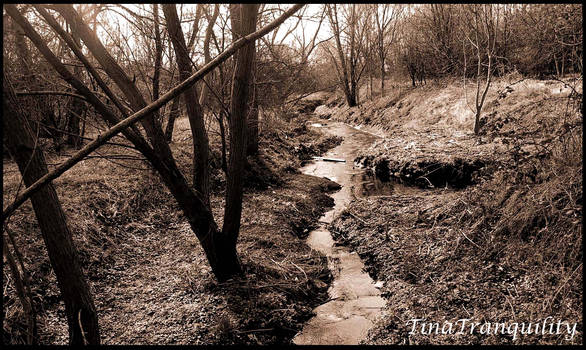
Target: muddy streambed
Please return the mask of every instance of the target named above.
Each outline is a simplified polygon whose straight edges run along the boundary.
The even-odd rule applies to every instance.
[[[380,182],[366,170],[355,167],[353,161],[359,151],[371,145],[378,137],[372,134],[361,131],[339,122],[320,121],[309,126],[321,128],[324,132],[343,137],[342,143],[325,154],[323,158],[344,159],[344,162],[316,160],[300,169],[305,174],[327,178],[341,185],[341,189],[332,195],[335,202],[334,207],[320,218],[320,226],[309,234],[307,241],[309,246],[327,256],[329,266],[334,278],[329,290],[329,300],[315,309],[316,316],[309,320],[292,341],[296,344],[357,344],[366,337],[368,331],[382,312],[385,302],[379,290],[383,283],[373,281],[363,269],[364,265],[357,253],[350,251],[347,247],[335,246],[331,233],[327,230],[327,225],[356,197],[372,195],[377,196],[385,195],[398,190],[400,185]]]

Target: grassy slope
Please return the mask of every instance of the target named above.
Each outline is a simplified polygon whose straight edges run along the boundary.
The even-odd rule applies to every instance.
[[[494,164],[474,185],[458,191],[447,189],[426,189],[415,195],[398,193],[386,198],[368,198],[355,200],[347,209],[351,214],[342,214],[331,226],[338,240],[353,246],[366,261],[369,271],[377,278],[385,281],[384,292],[388,299],[388,314],[371,333],[369,342],[378,344],[525,343],[582,344],[582,117],[576,99],[568,99],[571,90],[554,81],[527,80],[511,86],[512,92],[505,89],[517,78],[497,80],[487,98],[483,131],[480,139],[472,135],[472,113],[466,109],[460,82],[455,82],[389,91],[389,96],[366,103],[360,108],[335,107],[339,100],[331,99],[329,108],[321,107],[316,111],[355,125],[363,124],[387,135],[387,139],[376,144],[357,159],[373,167],[385,160],[390,166],[390,172],[412,171],[413,165],[425,160],[447,164],[457,159],[476,160]],[[514,341],[509,336],[486,336],[478,334],[455,336],[409,334],[408,319],[425,318],[431,322],[455,321],[461,318],[470,318],[478,322],[536,322],[547,316],[578,324],[578,334],[571,342],[562,335],[546,336],[523,336]],[[404,183],[406,173],[396,175]],[[581,79],[577,84],[581,93]]]
[[[241,229],[238,248],[248,279],[217,285],[197,240],[170,194],[152,171],[127,168],[147,168],[142,161],[118,160],[124,167],[97,158],[85,160],[55,181],[56,186],[96,301],[103,344],[149,344],[286,343],[311,315],[313,307],[325,298],[330,276],[325,258],[312,250],[301,240],[323,211],[334,203],[326,193],[336,187],[329,181],[296,173],[302,159],[326,150],[338,141],[306,130],[302,116],[263,131],[260,156],[248,169]],[[39,315],[38,320],[42,343],[61,344],[67,342],[67,329],[63,306],[30,204],[26,203],[12,218],[9,226],[14,232],[33,280],[32,285]],[[6,267],[4,273],[4,343],[20,343],[25,322]],[[187,119],[178,119],[172,147],[183,173],[190,174],[191,143]],[[215,218],[222,218],[224,176],[219,168],[219,140],[212,132],[214,155],[214,192],[211,199]],[[20,178],[17,168],[11,161],[4,160],[4,202],[13,198]],[[128,149],[105,146],[98,151],[103,154],[132,154]],[[48,163],[59,163],[64,156],[51,155]]]

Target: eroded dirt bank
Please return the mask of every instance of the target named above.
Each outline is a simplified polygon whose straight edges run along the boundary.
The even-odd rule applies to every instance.
[[[497,82],[487,98],[481,136],[472,135],[472,113],[466,108],[461,85],[450,84],[398,89],[384,97],[348,110],[336,96],[315,111],[319,115],[346,122],[386,136],[356,158],[356,163],[370,168],[382,183],[395,183],[413,190],[376,193],[356,198],[331,225],[330,229],[338,243],[351,246],[365,261],[366,267],[373,278],[384,281],[383,294],[387,301],[386,315],[369,334],[368,344],[582,344],[582,144],[581,81],[571,84],[577,91],[559,82],[526,80],[513,84],[513,80],[502,79]],[[540,321],[549,316],[578,326],[572,339],[566,338],[567,334],[516,336],[473,333],[461,335],[422,334],[420,329],[412,335],[408,320],[419,318],[432,322],[456,321],[460,319],[471,319],[475,322],[527,323]]]
[[[261,136],[260,157],[249,161],[238,250],[248,279],[219,285],[215,280],[198,242],[173,200],[156,175],[149,172],[140,160],[119,160],[113,163],[101,158],[87,159],[63,175],[55,183],[95,298],[103,344],[287,344],[312,315],[312,309],[328,298],[327,290],[331,277],[325,257],[305,245],[305,238],[325,210],[334,204],[327,193],[339,187],[332,181],[302,174],[297,171],[303,161],[320,154],[340,142],[338,138],[325,136],[304,126],[306,118],[300,110],[281,120],[274,120]],[[15,214],[10,223],[25,257],[25,263],[33,278],[32,287],[37,309],[41,344],[67,344],[67,326],[64,309],[30,204],[26,204]],[[20,343],[26,328],[19,303],[5,272],[4,277],[4,343]],[[191,142],[187,119],[179,119],[172,146],[183,172],[189,173],[191,165]],[[222,218],[224,177],[220,168],[219,141],[211,132],[214,152],[213,194],[211,199],[215,217]],[[14,163],[4,160],[4,200],[12,199],[20,178]],[[105,146],[99,150],[101,154],[120,154],[137,157],[127,149]],[[48,163],[60,163],[67,155],[48,155]]]

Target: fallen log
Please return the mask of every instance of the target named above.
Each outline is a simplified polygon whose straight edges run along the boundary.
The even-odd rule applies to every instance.
[[[311,157],[315,160],[327,161],[334,162],[346,162],[346,160],[342,159],[331,158],[317,157]]]

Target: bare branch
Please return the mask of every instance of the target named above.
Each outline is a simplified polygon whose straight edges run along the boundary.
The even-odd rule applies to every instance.
[[[255,32],[241,38],[232,43],[228,48],[194,74],[158,99],[117,124],[101,135],[95,141],[89,143],[71,157],[56,168],[42,177],[29,187],[12,203],[3,211],[1,218],[2,222],[30,197],[46,184],[55,179],[120,132],[157,110],[162,106],[180,94],[185,91],[202,78],[248,43],[265,35],[278,26],[298,10],[304,6],[303,4],[298,4],[293,6],[282,15],[271,23]],[[15,5],[5,5],[5,8],[10,15],[9,9],[17,12]]]

